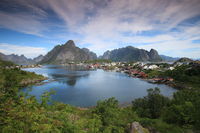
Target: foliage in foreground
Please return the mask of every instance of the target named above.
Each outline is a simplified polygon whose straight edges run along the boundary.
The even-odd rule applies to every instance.
[[[182,133],[188,130],[199,130],[200,124],[200,92],[198,89],[182,90],[176,92],[172,99],[167,98],[160,94],[160,90],[157,88],[148,90],[148,95],[143,98],[140,98],[133,101],[131,106],[123,108],[119,107],[118,101],[114,98],[112,98],[98,102],[96,107],[90,108],[89,109],[77,108],[66,104],[58,103],[48,104],[49,100],[49,94],[45,93],[41,98],[41,102],[38,102],[35,97],[32,96],[27,98],[23,93],[19,95],[18,90],[19,86],[18,85],[21,80],[28,76],[33,76],[29,73],[25,73],[20,70],[6,70],[0,69],[1,74],[0,81],[0,132],[6,133],[9,132],[26,132],[30,133],[35,132],[49,132],[86,133],[121,133],[128,132],[129,124],[135,121],[140,122],[143,126],[148,128],[151,132],[158,131],[161,133]]]
[[[138,121],[145,127],[146,127],[152,131],[159,131],[162,133],[181,133],[187,129],[198,129],[200,125],[199,124],[199,107],[200,103],[191,99],[182,99],[182,96],[188,94],[188,92],[180,91],[175,94],[173,100],[165,99],[167,104],[161,104],[147,107],[142,105],[138,106],[140,101],[137,100],[133,101],[133,107],[120,108],[116,99],[112,98],[98,102],[96,107],[88,109],[82,109],[70,106],[70,105],[59,103],[55,103],[51,105],[47,104],[49,96],[46,92],[42,97],[42,101],[40,103],[33,97],[25,98],[24,95],[13,97],[2,98],[5,97],[1,95],[0,114],[0,126],[1,132],[57,132],[80,133],[121,133],[128,132],[128,125],[134,121]],[[151,102],[157,102],[163,98],[163,96],[157,93],[158,89],[150,89],[148,95],[142,99],[139,100],[145,100],[141,103],[149,104],[145,102],[153,101]],[[140,111],[149,110],[149,112],[146,112],[147,116],[139,116],[142,115],[138,112],[138,108]],[[157,115],[156,119],[152,119],[154,112],[150,112],[155,109]],[[193,93],[192,96],[197,95],[199,99],[199,94]],[[159,107],[161,108],[155,108],[155,106]],[[193,97],[195,100],[197,97]],[[150,98],[147,100],[146,98]],[[172,108],[177,107],[174,109]]]
[[[136,111],[139,116],[143,118],[145,118],[143,122],[145,123],[145,119],[147,119],[147,125],[155,125],[152,127],[158,128],[157,131],[161,127],[157,127],[158,125],[163,126],[167,123],[170,124],[173,124],[174,126],[181,127],[185,129],[192,129],[199,130],[200,126],[200,109],[199,111],[200,105],[200,91],[196,89],[186,90],[181,90],[174,93],[172,100],[160,94],[160,92],[158,88],[154,88],[156,89],[149,89],[148,91],[148,95],[143,98],[141,98],[137,99],[132,102],[132,107],[133,111]],[[160,122],[155,121],[155,119],[159,119],[159,121],[162,121],[167,122],[164,124],[159,124]],[[169,127],[171,126],[167,126],[165,127]],[[154,124],[157,123],[156,125]]]

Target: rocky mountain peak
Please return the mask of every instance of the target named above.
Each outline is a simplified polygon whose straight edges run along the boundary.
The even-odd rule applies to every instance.
[[[45,63],[50,64],[48,63],[59,64],[64,64],[69,62],[78,61],[92,60],[97,58],[95,53],[92,52],[85,48],[82,49],[78,47],[77,48],[73,40],[69,40],[63,45],[58,45],[54,47],[51,51],[47,53],[41,61],[41,63]]]
[[[35,61],[37,63],[41,61],[44,57],[43,55],[39,55],[39,56],[34,58],[33,61]]]
[[[92,52],[88,49],[86,48],[82,48],[82,50],[88,54],[91,61],[91,59],[97,59],[97,57],[96,53]]]
[[[151,49],[150,52],[151,53],[158,53],[155,49]]]
[[[151,49],[149,53],[149,55],[153,57],[154,55],[154,57],[157,56],[158,56],[158,52],[154,49]]]
[[[158,60],[156,61],[161,61],[162,60],[158,53],[155,49],[151,49],[149,53],[149,56],[151,60],[155,61]]]
[[[67,41],[64,45],[65,46],[76,47],[74,41],[72,40]]]
[[[86,52],[90,52],[90,50],[86,48],[82,48],[82,50],[84,50]]]
[[[125,47],[128,48],[133,48],[135,47],[129,46]]]

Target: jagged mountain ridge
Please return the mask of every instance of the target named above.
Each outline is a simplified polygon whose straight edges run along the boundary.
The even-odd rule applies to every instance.
[[[19,55],[21,56],[14,54],[6,55],[2,53],[0,53],[0,59],[4,60],[5,61],[9,61],[19,65],[27,65],[34,64],[38,63],[41,59],[42,58],[44,57],[41,55],[33,59],[28,58],[23,55]]]
[[[0,53],[0,58],[5,61],[10,61],[16,64],[22,65],[27,64],[25,65],[29,64],[33,64],[33,60],[27,58],[23,55],[19,56],[19,55],[12,54],[10,55],[6,55],[2,53]]]
[[[12,54],[13,55],[7,55],[0,53],[0,58],[1,58],[6,61],[10,61],[20,65],[23,64],[34,64],[38,63],[51,64],[61,64],[70,62],[79,61],[92,60],[97,59],[97,55],[93,52],[86,48],[79,48],[74,44],[73,40],[69,40],[69,41],[62,45],[58,45],[56,46],[44,56],[43,55],[39,55],[39,56],[33,59],[29,59],[27,58],[23,55],[20,56]],[[106,51],[103,55],[98,58],[103,59],[109,59],[113,61],[148,61],[153,62],[162,61],[168,61],[168,60],[172,61],[176,60],[176,58],[172,58],[168,56],[161,55],[160,56],[156,50],[152,49],[149,51],[143,49],[139,49],[131,46],[127,46],[127,47],[116,49],[110,51]]]
[[[173,62],[181,58],[177,57],[172,57],[164,55],[160,55],[160,57],[161,57],[163,61]]]
[[[149,51],[143,49],[139,49],[131,46],[127,46],[127,47],[116,49],[110,51],[106,51],[103,55],[103,56],[100,57],[103,59],[109,59],[113,61],[151,61],[153,62],[162,61],[162,60],[157,51],[153,49],[152,49]]]
[[[70,40],[66,42],[66,43],[62,45],[58,45],[54,47],[51,51],[46,54],[41,62],[41,63],[54,64],[61,64],[70,62],[75,61],[79,61],[92,60],[97,59],[97,58],[96,54],[92,52],[85,48],[81,49],[75,46],[75,42],[74,44],[73,40]]]
[[[92,59],[97,59],[97,57],[96,53],[93,52],[86,48],[82,48],[82,50],[84,50],[88,55],[89,53],[89,58]]]
[[[33,61],[37,63],[41,61],[42,59],[43,61],[44,56],[43,55],[39,55],[39,56],[34,58]]]

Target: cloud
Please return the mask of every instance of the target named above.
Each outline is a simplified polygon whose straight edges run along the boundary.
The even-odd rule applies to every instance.
[[[12,0],[8,3],[16,2],[10,5],[16,5],[18,9],[16,13],[12,12],[0,11],[0,17],[5,19],[0,20],[1,27],[11,29],[25,33],[41,36],[47,36],[50,38],[55,37],[55,40],[63,39],[72,36],[79,41],[79,46],[83,47],[86,46],[95,52],[99,55],[103,53],[105,50],[117,48],[125,46],[129,44],[136,47],[147,48],[151,47],[159,50],[160,53],[170,54],[173,48],[177,56],[182,56],[186,50],[191,50],[191,54],[187,54],[193,57],[197,57],[198,52],[194,52],[190,49],[199,48],[199,44],[194,45],[191,41],[199,39],[200,33],[200,14],[200,4],[199,0],[37,0],[37,2],[30,0]],[[143,32],[150,32],[155,31],[161,32],[156,35],[152,36],[149,35],[143,36]],[[193,18],[197,18],[197,23],[192,24],[188,21]],[[9,9],[15,11],[14,7]],[[24,11],[28,11],[25,14]],[[190,53],[190,51],[186,52]]]
[[[46,0],[47,5],[49,5],[52,10],[56,13],[57,13],[59,17],[65,21],[67,27],[71,30],[75,30],[77,29],[84,24],[90,21],[90,17],[91,19],[95,15],[98,10],[106,5],[108,0],[94,0],[96,1],[88,0],[56,0],[58,1],[52,0]]]
[[[179,51],[187,49],[194,47],[190,40],[194,39],[195,36],[199,36],[199,25],[186,27],[188,26],[181,25],[182,22],[195,16],[200,14],[200,2],[197,0],[190,0],[192,1],[184,0],[180,1],[168,0],[169,1],[163,0],[134,0],[120,1],[114,0],[109,2],[104,8],[98,10],[95,16],[91,18],[89,22],[80,28],[79,33],[85,35],[83,43],[92,44],[88,47],[97,52],[107,49],[121,47],[130,44],[137,47],[137,43],[142,43],[151,44],[151,45],[140,47],[149,49],[149,47],[154,48],[160,50],[159,52],[169,54],[167,51],[174,49],[174,51]],[[162,32],[164,33],[153,37],[149,36],[142,36],[138,34],[144,31],[150,31],[152,30],[164,31]],[[170,32],[174,28],[178,28],[182,32]],[[192,53],[194,54],[190,54],[191,57],[195,57],[199,56],[198,52]],[[127,36],[122,33],[130,32],[133,36]],[[184,56],[184,50],[183,52],[176,55],[177,56]],[[179,41],[180,39],[185,40],[183,41]],[[162,46],[167,45],[164,47]]]
[[[197,45],[193,44],[189,41],[181,41],[183,40],[179,41],[175,40],[175,41],[164,42],[157,44],[151,44],[138,46],[138,48],[141,48],[149,50],[152,48],[154,48],[160,52],[161,53],[166,55],[170,54],[170,56],[177,57],[184,57],[199,58],[200,52],[200,45]]]
[[[46,7],[44,3],[39,1],[38,2],[30,0],[12,0],[6,1],[8,0],[2,0],[0,4],[0,19],[1,17],[0,24],[0,28],[5,28],[20,32],[27,34],[29,34],[39,36],[44,36],[43,32],[44,32],[48,31],[50,27],[48,21],[46,22],[44,21],[48,19],[48,13],[45,11]]]
[[[2,19],[1,19],[0,23],[0,27],[22,32],[28,34],[36,35],[38,36],[42,36],[42,32],[46,30],[47,30],[44,25],[40,22],[33,16],[28,15],[26,14],[12,13],[8,13],[0,12],[0,18],[4,18]]]
[[[37,47],[23,46],[16,45],[3,43],[0,43],[0,52],[8,55],[11,54],[15,54],[20,55],[22,54],[29,58],[33,58],[41,54],[45,55],[47,52],[46,48],[41,47]]]

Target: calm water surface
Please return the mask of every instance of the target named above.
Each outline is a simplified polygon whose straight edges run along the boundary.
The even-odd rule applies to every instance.
[[[147,82],[137,78],[133,78],[126,75],[126,74],[114,72],[107,72],[102,70],[90,71],[73,71],[65,67],[49,65],[50,66],[44,66],[41,68],[27,68],[23,70],[34,72],[38,74],[41,74],[48,77],[49,81],[43,85],[27,87],[22,89],[23,92],[27,92],[28,94],[33,95],[38,99],[44,92],[52,90],[53,89],[57,93],[51,96],[52,100],[83,107],[94,106],[98,100],[106,99],[107,98],[114,97],[119,100],[120,103],[128,103],[137,98],[145,96],[147,94],[146,90],[149,88],[153,88],[158,87],[160,88],[162,94],[170,97],[176,90],[168,86],[159,84],[151,84]]]

